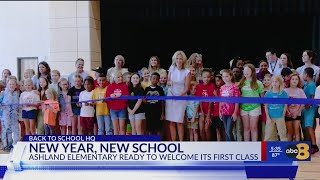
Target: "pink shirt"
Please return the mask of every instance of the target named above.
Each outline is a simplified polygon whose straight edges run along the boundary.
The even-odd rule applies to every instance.
[[[234,84],[232,84],[228,86],[227,85],[223,85],[220,89],[220,96],[223,97],[239,97],[241,96],[239,88]],[[222,115],[232,115],[234,112],[235,108],[235,104],[233,103],[227,103],[221,102],[221,107],[220,111]]]
[[[304,89],[298,88],[293,89],[289,88],[285,88],[284,91],[288,94],[289,98],[307,98],[303,90]],[[292,114],[299,110],[299,109],[301,105],[299,104],[288,104],[288,111]],[[300,114],[297,115],[300,116],[301,116],[301,112]],[[288,114],[285,115],[288,116]]]

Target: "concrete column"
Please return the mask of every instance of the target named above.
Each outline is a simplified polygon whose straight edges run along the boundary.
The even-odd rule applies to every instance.
[[[50,51],[48,61],[52,69],[58,69],[62,75],[67,75],[75,70],[75,60],[82,57],[85,61],[85,70],[90,71],[91,69],[101,65],[101,46],[100,23],[100,12],[99,1],[50,1],[49,6],[49,19],[50,41]]]

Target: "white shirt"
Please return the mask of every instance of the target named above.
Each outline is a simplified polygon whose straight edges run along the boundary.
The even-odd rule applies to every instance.
[[[29,92],[25,91],[21,93],[19,101],[20,104],[38,104],[40,101],[40,96],[37,94],[33,91],[33,90]],[[29,106],[25,107],[23,106],[22,110],[28,111],[33,110],[37,110],[37,107],[33,106]]]
[[[281,75],[281,72],[283,68],[282,66],[280,67],[275,69],[273,73],[273,75]]]
[[[280,66],[280,59],[277,59],[277,61],[273,63],[268,62],[268,71],[273,75],[280,75],[281,73],[282,68]]]
[[[94,117],[94,107],[92,106],[85,106],[85,103],[82,103],[82,106],[80,112],[80,116],[83,117]],[[79,102],[84,101],[92,100],[93,92],[94,91],[89,92],[85,90],[86,91],[82,91],[79,96]]]

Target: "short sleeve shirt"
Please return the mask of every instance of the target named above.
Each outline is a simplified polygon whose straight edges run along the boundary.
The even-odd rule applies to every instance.
[[[274,119],[279,118],[283,118],[283,113],[285,104],[269,104],[267,105],[268,111],[270,118]],[[274,92],[271,90],[269,90],[265,95],[264,97],[269,98],[288,98],[288,96],[286,92],[285,91],[279,92]]]
[[[244,97],[260,97],[260,94],[262,94],[264,90],[263,84],[259,81],[257,81],[258,87],[257,89],[253,90],[250,86],[250,81],[245,80],[244,85],[241,89],[241,96]],[[250,111],[260,107],[260,105],[258,104],[241,104],[240,108],[244,111]]]
[[[223,97],[240,97],[240,91],[238,87],[234,84],[233,84],[229,86],[223,85],[220,89],[220,96]],[[234,112],[235,108],[235,104],[233,103],[222,103],[221,101],[221,107],[220,111],[222,115],[232,115]]]

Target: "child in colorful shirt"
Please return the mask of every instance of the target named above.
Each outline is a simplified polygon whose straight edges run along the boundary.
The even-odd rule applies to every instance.
[[[3,107],[3,114],[2,119],[3,117],[2,131],[3,129],[2,136],[2,141],[3,149],[6,150],[10,151],[13,147],[20,139],[19,127],[18,118],[18,113],[19,109],[18,106],[8,106],[9,104],[18,104],[19,102],[19,92],[17,89],[17,81],[14,79],[10,79],[7,83],[7,87],[3,95],[3,99],[2,103],[7,106]]]
[[[125,135],[126,133],[126,129],[127,109],[127,105],[128,101],[126,100],[107,100],[107,105],[110,110],[111,119],[113,124],[114,131],[114,135]],[[115,99],[120,97],[124,95],[124,96],[129,95],[129,91],[128,87],[123,81],[123,77],[121,72],[117,71],[116,73],[112,75],[112,81],[113,83],[108,86],[106,93],[106,97],[110,99],[110,97]]]
[[[199,139],[198,128],[199,124],[198,120],[199,122],[199,101],[187,101],[186,113],[188,120],[188,127],[189,131],[190,141],[198,141]],[[190,96],[195,96],[196,92],[196,87],[197,83],[196,81],[192,81],[190,84]]]
[[[258,139],[258,123],[259,117],[261,114],[261,108],[260,104],[249,104],[245,103],[240,105],[241,113],[241,118],[243,123],[244,131],[244,140],[249,142],[251,138],[252,141],[257,141]],[[244,75],[239,84],[239,87],[241,91],[241,96],[244,97],[260,97],[264,90],[263,85],[260,81],[257,80],[257,78],[254,65],[250,64],[246,64],[244,67],[243,74]]]
[[[71,97],[69,94],[68,96],[69,84],[67,80],[68,79],[62,78],[59,83],[60,91],[58,98],[60,105],[60,109],[59,124],[61,131],[61,135],[71,135],[72,133],[72,122],[73,114],[71,104]]]
[[[234,104],[230,103],[225,103],[221,102],[223,103],[219,103],[219,115],[221,118],[224,124],[225,133],[226,137],[226,141],[234,141],[235,139],[232,132],[234,123],[237,119],[238,113],[239,104],[237,103]],[[221,97],[240,97],[240,91],[238,87],[233,83],[232,75],[232,71],[228,69],[222,71],[222,76],[224,83],[226,84],[221,87],[219,92]]]
[[[48,88],[45,92],[45,93],[47,100],[44,101],[42,106],[42,110],[44,114],[44,123],[45,135],[55,135],[55,130],[57,115],[60,109],[59,108],[59,104],[57,100],[57,96],[56,91],[52,88]]]
[[[281,141],[287,141],[287,134],[285,122],[284,118],[287,110],[287,105],[285,104],[266,104],[265,107],[266,115],[267,119],[265,131],[265,141],[271,141],[273,136],[274,129],[276,128]],[[266,93],[264,97],[269,98],[288,98],[287,94],[284,90],[284,84],[283,79],[280,74],[272,77],[272,88]]]
[[[107,104],[107,103],[102,100],[100,101],[95,102],[96,110],[96,116],[98,124],[98,135],[112,135],[113,133],[112,122],[110,116],[109,110]],[[93,91],[93,95],[92,99],[95,100],[100,99],[104,99],[107,90],[106,81],[107,81],[106,76],[104,73],[100,73],[98,79],[97,77],[98,86]]]
[[[302,112],[303,116],[302,127],[306,132],[305,133],[310,137],[311,145],[311,153],[313,154],[319,151],[319,149],[316,142],[315,131],[315,114],[317,109],[317,105],[305,105],[305,109]],[[306,95],[307,98],[313,99],[315,95],[316,86],[314,80],[313,82],[314,73],[314,69],[310,67],[304,69],[303,77],[306,82],[304,86],[304,91]]]
[[[300,141],[300,129],[301,119],[302,121],[301,113],[304,108],[304,104],[288,104],[288,108],[285,117],[287,131],[287,135],[288,141],[292,141],[294,136],[295,141]],[[284,89],[290,98],[307,98],[304,92],[301,88],[301,84],[302,84],[299,74],[295,73],[289,76],[289,87]]]
[[[209,141],[211,138],[210,127],[212,123],[212,117],[213,107],[211,102],[201,102],[200,105],[200,111],[201,113],[199,121],[200,136],[202,141]],[[203,83],[197,85],[196,90],[196,95],[198,96],[202,96],[206,97],[210,96],[214,96],[214,92],[216,88],[214,84],[210,82],[211,75],[212,71],[208,69],[204,69],[202,72],[202,77]]]

